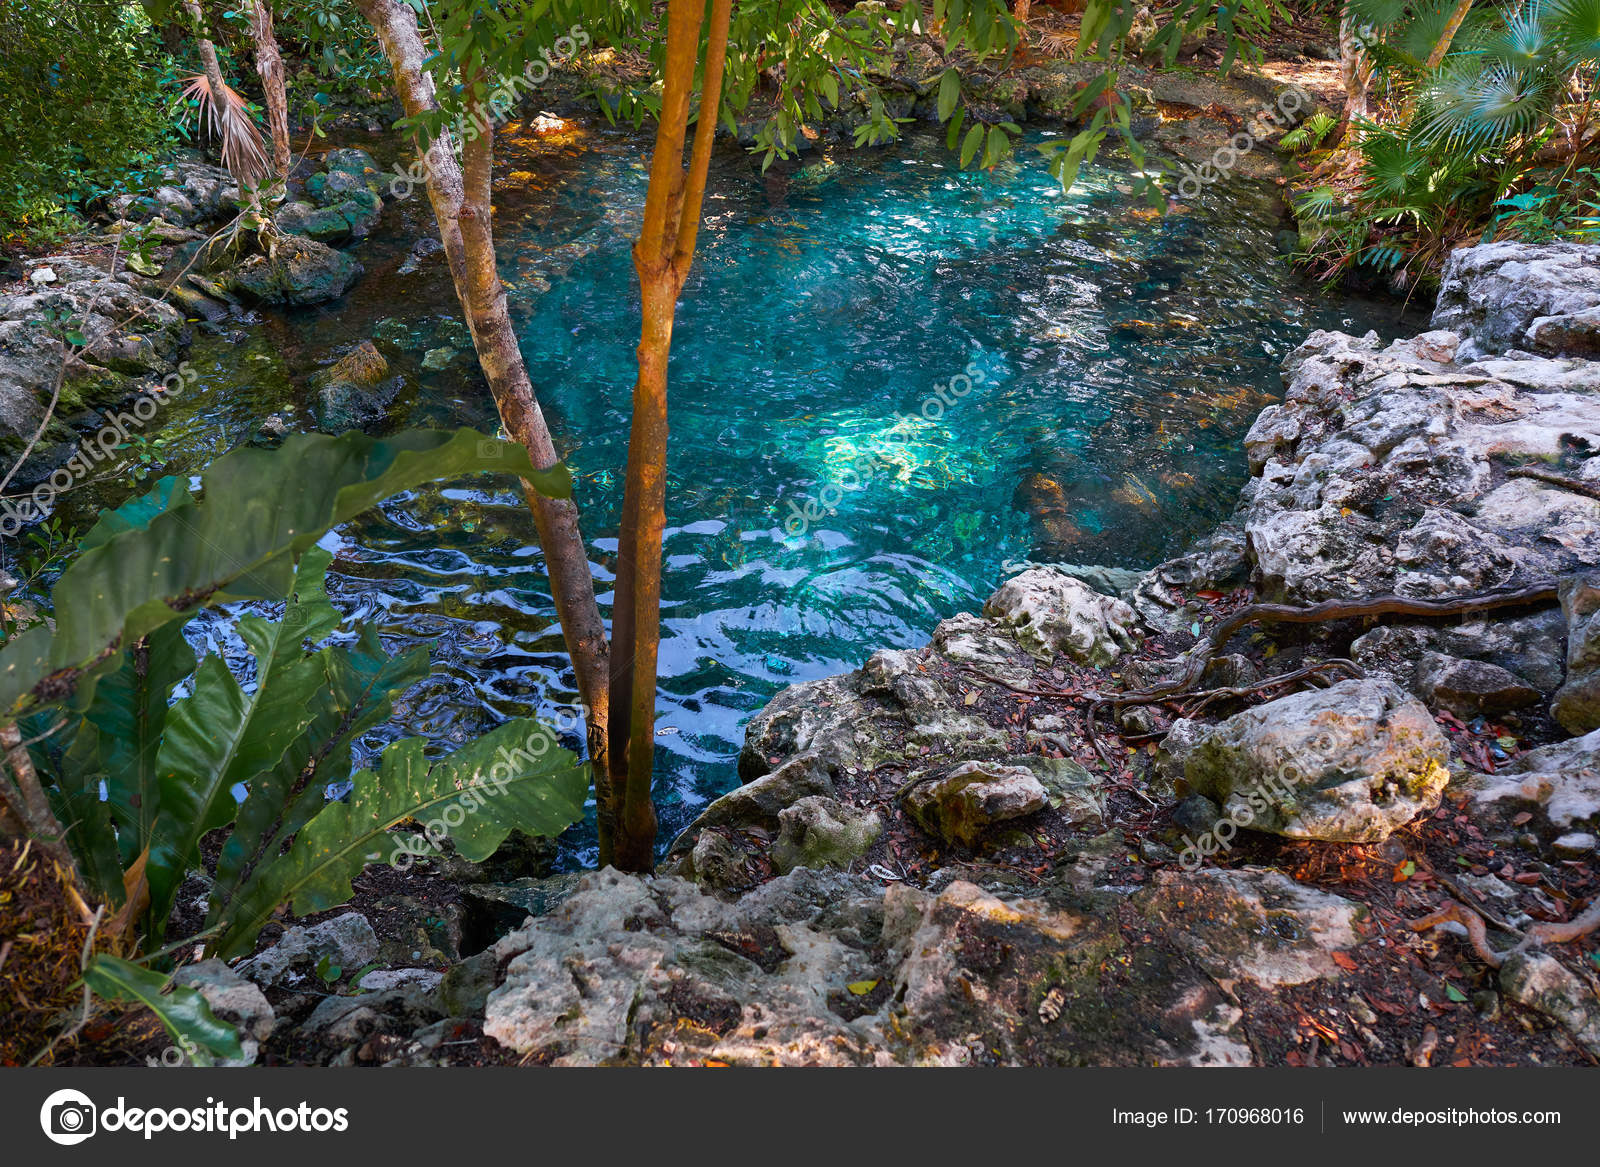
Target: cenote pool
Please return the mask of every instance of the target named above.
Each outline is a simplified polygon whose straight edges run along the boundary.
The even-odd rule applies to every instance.
[[[1229,511],[1245,473],[1240,437],[1277,390],[1281,358],[1315,327],[1399,334],[1399,304],[1334,298],[1290,273],[1272,246],[1279,218],[1272,191],[1234,181],[1162,217],[1133,201],[1115,168],[1092,169],[1068,196],[1027,153],[990,174],[959,173],[938,141],[912,141],[895,150],[812,155],[767,177],[737,153],[717,163],[698,257],[675,327],[657,770],[664,844],[711,798],[733,786],[744,721],[783,685],[858,666],[875,648],[921,644],[939,619],[978,605],[1017,562],[1033,559],[1140,569],[1170,555]],[[330,587],[350,616],[375,622],[393,648],[428,642],[435,670],[366,746],[417,733],[444,743],[463,740],[510,716],[549,712],[574,698],[531,521],[511,487],[477,480],[401,496],[325,541],[338,552]],[[638,324],[630,251],[645,188],[646,142],[629,133],[588,129],[551,140],[505,138],[496,228],[525,356],[559,446],[570,452],[603,604],[608,606]],[[203,386],[176,406],[146,457],[164,470],[192,473],[278,413],[304,429],[317,424],[306,377],[356,341],[373,336],[406,383],[388,425],[494,425],[493,407],[467,353],[439,351],[465,342],[441,256],[408,261],[407,248],[432,225],[421,195],[388,210],[384,234],[357,250],[368,275],[346,301],[322,311],[262,315],[258,327],[199,337],[191,353]],[[569,834],[566,862],[592,861],[592,826]],[[197,622],[193,635],[234,652],[226,621]]]

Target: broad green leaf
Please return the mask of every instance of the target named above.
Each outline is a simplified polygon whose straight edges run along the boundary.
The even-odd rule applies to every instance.
[[[959,73],[953,68],[948,68],[942,75],[938,89],[937,104],[938,117],[941,123],[948,120],[959,102],[961,94],[961,85]]]
[[[81,874],[92,890],[114,907],[120,907],[125,898],[123,875],[125,864],[112,821],[111,807],[101,796],[100,742],[98,732],[92,724],[81,723],[62,759],[60,779],[47,790],[54,813],[65,829],[67,841]]]
[[[238,806],[235,791],[277,768],[287,749],[302,734],[315,716],[317,699],[326,684],[325,654],[306,655],[301,646],[305,639],[320,640],[337,627],[339,615],[327,600],[323,582],[332,555],[319,547],[303,554],[283,620],[274,623],[252,616],[240,619],[240,634],[256,657],[256,686],[247,694],[219,656],[208,656],[196,671],[193,694],[174,703],[156,760],[159,773],[160,810],[151,833],[148,869],[153,925],[159,934],[185,871],[197,861],[201,836],[234,820]]]
[[[98,762],[105,781],[112,818],[118,826],[124,867],[132,862],[150,840],[160,801],[157,773],[157,753],[168,716],[170,695],[174,687],[195,669],[195,655],[183,635],[183,623],[176,621],[162,626],[121,655],[118,667],[100,679],[84,717],[98,732]]]
[[[373,628],[364,626],[357,644],[324,649],[327,679],[305,732],[285,751],[274,770],[258,775],[250,784],[249,793],[239,809],[234,828],[220,853],[212,889],[208,926],[218,922],[254,867],[280,854],[285,843],[326,805],[325,786],[349,777],[352,744],[359,735],[390,717],[393,696],[419,682],[428,672],[429,658],[426,646],[419,646],[399,659],[387,656]]]
[[[86,669],[109,658],[118,644],[132,642],[201,605],[249,599],[279,600],[290,588],[294,556],[315,544],[327,530],[370,508],[385,497],[435,479],[488,471],[516,474],[555,498],[570,496],[570,475],[564,466],[535,472],[523,448],[464,429],[456,431],[411,430],[380,441],[354,430],[341,436],[294,435],[277,450],[239,449],[214,462],[203,475],[203,499],[191,505],[174,505],[104,540],[81,555],[57,582],[51,600],[58,624],[42,668],[39,639],[26,634],[0,651],[0,710],[63,700],[73,694]]]
[[[239,1037],[234,1027],[216,1018],[202,995],[195,989],[172,985],[169,977],[105,953],[98,953],[85,969],[83,980],[92,991],[106,1001],[144,1005],[153,1011],[175,1040],[187,1050],[194,1050],[197,1062],[202,1054],[237,1060],[244,1058]]]
[[[434,764],[427,762],[422,739],[405,739],[390,746],[383,754],[378,773],[364,770],[355,774],[349,800],[329,803],[298,833],[287,855],[262,868],[223,913],[227,930],[217,941],[217,954],[225,959],[245,953],[278,904],[288,902],[298,916],[341,905],[353,895],[351,881],[367,864],[398,861],[409,853],[389,829],[411,818],[448,835],[458,853],[470,861],[486,860],[515,828],[533,836],[555,836],[582,816],[589,783],[587,767],[557,745],[548,726],[521,718],[505,724]]]

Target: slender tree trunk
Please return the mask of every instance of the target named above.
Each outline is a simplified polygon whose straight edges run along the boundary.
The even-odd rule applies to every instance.
[[[668,425],[668,365],[676,303],[693,261],[710,158],[718,117],[732,0],[712,0],[696,132],[687,172],[683,158],[697,68],[704,7],[702,0],[671,0],[668,6],[664,87],[641,233],[633,252],[641,290],[642,320],[619,549],[619,568],[613,622],[611,696],[612,786],[620,794],[613,863],[624,870],[647,871],[653,867],[657,823],[651,789],[653,767]]]
[[[479,360],[507,433],[527,448],[534,466],[547,469],[559,459],[520,352],[495,262],[491,215],[492,125],[465,146],[459,163],[448,133],[434,139],[426,149],[427,187],[458,296],[465,312]],[[602,863],[610,859],[612,795],[609,784],[607,645],[575,502],[545,498],[523,483],[544,550],[554,601],[585,709],[586,729],[600,815]],[[422,68],[426,55],[414,11],[401,0],[356,0],[359,8],[377,32],[391,64],[395,89],[408,117],[437,108],[433,79]]]
[[[1353,15],[1346,6],[1341,12],[1339,30],[1340,72],[1346,95],[1344,121],[1347,129],[1358,119],[1366,116],[1368,111],[1368,94],[1372,67],[1370,59],[1358,38],[1358,30]]]
[[[1031,11],[1031,0],[1014,0],[1013,9],[1013,16],[1017,23],[1025,25],[1029,19]]]
[[[195,23],[197,48],[216,108],[225,108],[227,87],[223,79],[215,46],[206,34],[205,18],[198,0],[184,0],[184,9]]]
[[[284,68],[275,35],[270,0],[253,0],[250,7],[252,32],[257,70],[263,86],[273,149],[274,168],[280,182],[286,182],[292,165]]]
[[[1453,12],[1439,40],[1432,50],[1425,64],[1429,73],[1438,68],[1449,51],[1454,37],[1471,9],[1474,0],[1460,0]]]

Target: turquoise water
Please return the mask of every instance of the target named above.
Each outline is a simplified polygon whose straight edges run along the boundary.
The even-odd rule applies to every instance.
[[[858,666],[875,648],[922,644],[938,619],[977,606],[1017,562],[1033,559],[1139,568],[1160,561],[1227,513],[1245,476],[1240,437],[1277,390],[1280,359],[1314,327],[1399,333],[1398,305],[1331,298],[1290,274],[1272,246],[1279,214],[1269,191],[1238,183],[1215,186],[1198,203],[1157,218],[1130,200],[1115,169],[1091,170],[1068,196],[1027,156],[990,174],[959,173],[938,143],[914,141],[897,150],[809,157],[789,174],[762,177],[741,157],[719,161],[674,338],[657,779],[665,843],[710,798],[733,786],[744,721],[783,685]],[[436,671],[368,745],[410,732],[459,741],[503,719],[567,703],[573,690],[531,524],[515,492],[475,482],[405,495],[338,534],[333,591],[346,610],[377,622],[392,646],[430,642]],[[524,353],[559,444],[570,453],[603,604],[608,606],[639,316],[629,250],[643,198],[645,149],[634,135],[605,133],[510,148],[496,225]],[[192,356],[206,376],[197,411],[170,424],[173,465],[213,457],[276,407],[310,424],[304,375],[386,315],[413,324],[453,308],[441,265],[402,276],[400,233],[361,252],[370,274],[345,306],[273,318],[249,342],[203,341]],[[437,372],[391,350],[408,382],[392,424],[491,424],[492,409],[466,355]],[[570,861],[593,858],[582,830],[571,839]],[[390,214],[426,224],[420,198]]]

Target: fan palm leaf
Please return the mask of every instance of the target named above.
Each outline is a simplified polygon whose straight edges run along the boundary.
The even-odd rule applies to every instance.
[[[223,165],[236,181],[244,185],[255,185],[271,172],[266,144],[260,131],[250,114],[245,99],[224,82],[221,94],[216,94],[204,73],[185,78],[184,98],[197,103],[199,120],[219,143]]]

